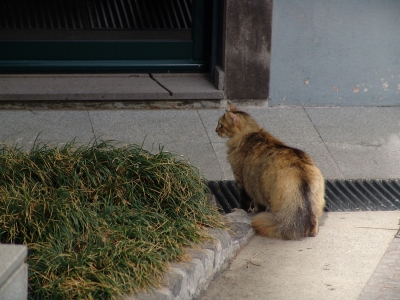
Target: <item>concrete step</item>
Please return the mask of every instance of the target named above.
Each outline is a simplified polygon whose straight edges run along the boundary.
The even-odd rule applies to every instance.
[[[195,99],[210,100],[224,99],[224,92],[218,89],[210,82],[209,74],[198,73],[192,74],[180,74],[45,74],[29,75],[26,74],[0,75],[0,101],[23,101],[32,100],[36,101],[51,100],[73,100],[77,101],[96,100],[178,100],[176,99],[185,100]]]

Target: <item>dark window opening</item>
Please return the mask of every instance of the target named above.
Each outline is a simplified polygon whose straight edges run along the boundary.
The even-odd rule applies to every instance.
[[[0,40],[15,40],[28,39],[45,40],[58,39],[71,40],[88,39],[92,40],[101,39],[113,40],[130,39],[191,39],[192,11],[193,7],[192,0],[44,0],[40,1],[24,0],[2,0],[0,6]]]

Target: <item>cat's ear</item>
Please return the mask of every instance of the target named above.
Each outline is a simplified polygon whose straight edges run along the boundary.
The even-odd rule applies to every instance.
[[[228,121],[229,121],[231,125],[237,125],[239,121],[239,117],[235,114],[231,113],[233,112],[226,111],[225,116]]]
[[[235,105],[228,101],[227,103],[228,105],[229,111],[234,112],[234,111],[238,111],[237,107]]]

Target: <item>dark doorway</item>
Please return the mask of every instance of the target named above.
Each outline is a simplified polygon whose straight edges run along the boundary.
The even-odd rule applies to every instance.
[[[43,0],[39,1],[25,0],[1,0],[0,5],[0,71],[4,73],[9,72],[118,72],[145,72],[190,71],[203,72],[208,71],[210,42],[211,2],[204,0]]]

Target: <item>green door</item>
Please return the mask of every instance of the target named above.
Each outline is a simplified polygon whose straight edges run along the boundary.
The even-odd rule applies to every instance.
[[[149,72],[188,71],[205,72],[209,69],[210,43],[210,1],[204,0],[2,0],[0,4],[0,73],[23,72],[27,73],[40,72]]]

